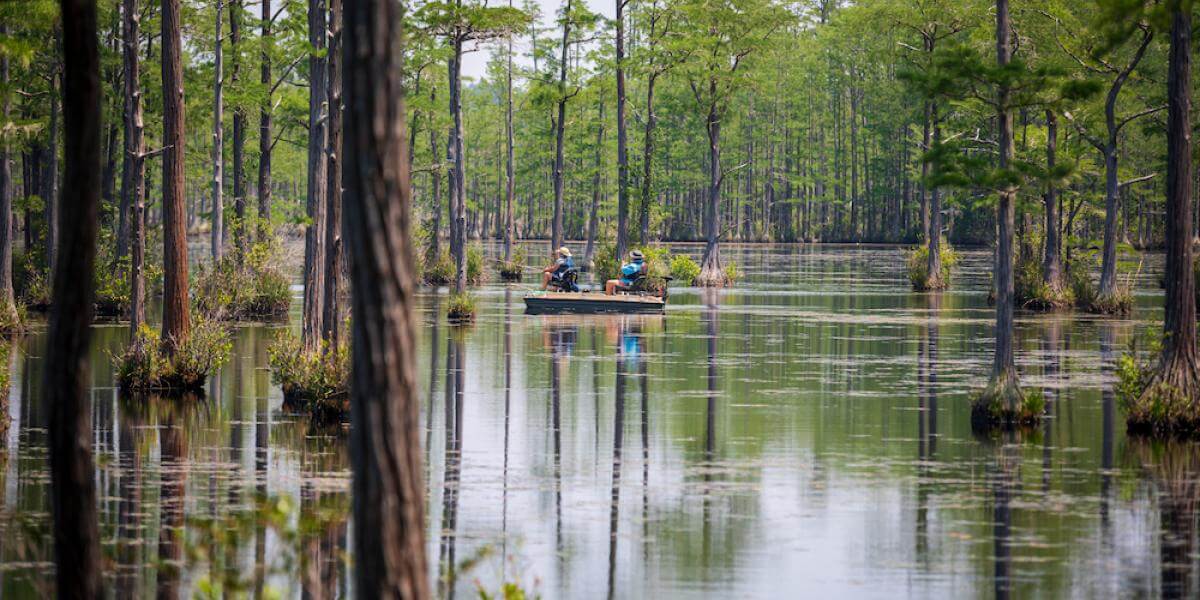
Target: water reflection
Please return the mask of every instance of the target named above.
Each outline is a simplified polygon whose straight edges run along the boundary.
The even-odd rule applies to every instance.
[[[1196,579],[1198,574],[1196,548],[1198,505],[1200,501],[1200,447],[1193,442],[1174,441],[1161,442],[1134,439],[1129,442],[1134,459],[1152,484],[1159,515],[1158,538],[1161,597],[1166,598],[1193,598],[1200,591]]]

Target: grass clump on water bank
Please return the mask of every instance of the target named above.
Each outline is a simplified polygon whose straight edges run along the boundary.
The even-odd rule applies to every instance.
[[[467,293],[451,293],[447,307],[447,317],[451,324],[468,324],[474,321],[476,314],[476,307],[475,300]]]
[[[1188,437],[1200,437],[1200,390],[1184,381],[1186,377],[1171,378],[1164,374],[1176,373],[1175,369],[1170,368],[1163,370],[1158,362],[1162,352],[1161,335],[1151,334],[1149,348],[1145,355],[1152,358],[1142,361],[1135,338],[1129,349],[1117,362],[1115,392],[1120,406],[1126,414],[1127,429],[1131,434]]]
[[[512,260],[497,259],[497,270],[502,281],[509,282],[519,281],[522,279],[525,261],[524,251],[517,249],[513,251]]]
[[[447,285],[454,279],[456,268],[453,260],[448,250],[443,249],[435,256],[427,256],[422,267],[421,276],[422,280],[426,285],[437,286]]]
[[[973,430],[983,430],[997,428],[1014,428],[1035,426],[1041,419],[1045,409],[1045,399],[1040,389],[1026,393],[1021,390],[1014,373],[1006,373],[993,378],[985,389],[972,402],[971,420]]]
[[[282,388],[285,405],[293,410],[305,412],[317,421],[332,421],[344,419],[349,415],[349,399],[350,353],[347,344],[343,343],[334,349],[323,343],[322,349],[306,353],[299,339],[289,333],[281,335],[268,349],[269,362],[273,382]]]
[[[942,240],[939,246],[940,266],[939,279],[931,281],[928,270],[929,249],[927,245],[920,245],[910,250],[905,253],[906,272],[914,291],[923,292],[944,289],[948,288],[952,271],[958,260],[957,254],[946,240]]]
[[[253,320],[276,320],[286,317],[292,298],[289,282],[280,270],[273,266],[277,254],[274,243],[268,241],[254,244],[240,261],[235,250],[225,254],[217,261],[198,265],[192,285],[195,306],[200,313],[210,320],[246,321]]]
[[[679,254],[670,258],[670,273],[674,280],[680,282],[685,285],[692,285],[699,275],[701,270],[699,265],[689,256],[684,254]]]
[[[1021,307],[1033,310],[1059,310],[1071,308],[1075,305],[1076,297],[1073,287],[1064,283],[1057,286],[1046,283],[1042,261],[1034,255],[1019,258],[1014,267],[1014,290],[1015,302]]]
[[[121,390],[128,392],[155,392],[169,394],[192,392],[201,393],[208,376],[227,361],[232,349],[232,343],[227,331],[217,322],[193,316],[193,326],[189,337],[175,348],[173,354],[168,352],[157,331],[147,325],[143,325],[136,334],[136,338],[123,355],[116,358],[117,381]]]

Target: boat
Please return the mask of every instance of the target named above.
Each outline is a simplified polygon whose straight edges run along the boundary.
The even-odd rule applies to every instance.
[[[566,292],[549,291],[532,293],[525,296],[526,314],[557,314],[562,313],[585,314],[614,313],[626,314],[643,313],[664,313],[666,304],[665,299],[656,295],[644,294],[624,294],[608,295],[598,292]]]

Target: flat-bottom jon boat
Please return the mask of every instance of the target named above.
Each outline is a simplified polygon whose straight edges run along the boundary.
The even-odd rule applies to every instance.
[[[663,313],[667,302],[660,296],[635,294],[625,294],[607,295],[595,292],[551,292],[532,293],[524,297],[527,314],[548,314],[571,313],[582,314],[615,313],[627,314],[638,313]]]

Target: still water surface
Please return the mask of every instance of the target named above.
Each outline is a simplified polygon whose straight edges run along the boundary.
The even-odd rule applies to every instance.
[[[430,577],[440,595],[465,598],[512,581],[544,597],[1105,597],[1197,594],[1196,501],[1200,483],[1200,449],[1186,444],[1153,445],[1127,438],[1111,389],[1113,362],[1160,312],[1154,259],[1140,273],[1136,320],[1100,320],[1080,315],[1018,314],[1018,361],[1026,387],[1044,389],[1050,417],[1038,431],[980,439],[969,431],[969,395],[985,383],[992,354],[992,312],[987,305],[990,252],[966,252],[952,291],[935,295],[909,293],[898,250],[883,247],[734,247],[725,250],[745,275],[737,287],[719,292],[674,289],[666,316],[525,316],[521,297],[532,285],[489,284],[478,291],[480,315],[473,328],[453,329],[443,320],[444,292],[422,292],[420,341]],[[106,584],[117,597],[214,593],[349,596],[349,460],[343,432],[316,429],[281,410],[281,392],[270,384],[266,350],[279,327],[239,327],[232,360],[212,381],[206,398],[189,402],[119,398],[109,364],[127,340],[124,326],[96,326],[92,396]],[[25,337],[14,357],[7,450],[0,473],[0,589],[7,598],[45,596],[52,581],[46,454],[47,409],[40,399],[44,335]]]

